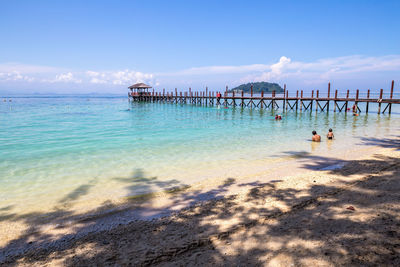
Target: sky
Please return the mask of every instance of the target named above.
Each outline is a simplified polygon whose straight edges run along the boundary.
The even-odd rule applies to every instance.
[[[0,94],[54,93],[58,94],[105,93],[125,94],[129,85],[138,82],[148,83],[157,89],[202,90],[207,86],[211,90],[222,90],[226,86],[232,88],[243,83],[263,81],[285,84],[289,90],[325,89],[329,81],[335,89],[389,88],[393,79],[399,92],[400,76],[400,1],[341,0],[331,1],[217,1],[174,1],[124,1],[118,0],[98,1],[46,1],[0,0]]]

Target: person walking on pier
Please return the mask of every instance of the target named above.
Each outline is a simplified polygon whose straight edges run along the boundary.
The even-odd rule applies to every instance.
[[[313,142],[320,142],[321,140],[321,136],[317,134],[318,133],[314,130],[315,131],[312,131],[313,136],[312,139]]]
[[[216,95],[217,99],[217,105],[221,104],[220,103],[221,95],[222,94],[218,92]]]

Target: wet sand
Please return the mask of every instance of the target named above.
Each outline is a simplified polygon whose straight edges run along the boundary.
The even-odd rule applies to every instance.
[[[229,177],[218,181],[209,181],[176,191],[159,193],[151,198],[143,196],[124,206],[103,206],[108,212],[94,211],[92,216],[73,215],[63,214],[59,217],[54,214],[46,214],[50,218],[64,218],[38,227],[36,220],[27,221],[32,227],[16,238],[7,237],[3,232],[0,256],[0,263],[26,265],[130,265],[233,265],[260,265],[285,266],[293,264],[306,266],[313,265],[326,266],[343,264],[362,265],[399,265],[400,231],[400,142],[398,138],[376,140],[375,146],[365,147],[340,158],[319,156],[307,154],[294,154],[289,166],[287,160],[276,164],[274,169],[238,180]]]

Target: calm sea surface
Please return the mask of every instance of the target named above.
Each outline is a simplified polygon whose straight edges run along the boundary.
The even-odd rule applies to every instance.
[[[400,124],[399,115],[362,114],[358,117],[343,113],[290,112],[283,114],[283,120],[276,122],[270,110],[224,108],[152,103],[128,103],[127,97],[101,98],[64,97],[60,98],[13,98],[11,102],[0,102],[0,210],[5,207],[19,213],[27,209],[64,206],[96,200],[100,202],[197,182],[206,179],[235,176],[248,164],[266,164],[284,156],[286,152],[335,153],[335,151],[348,149],[363,142],[370,137],[388,137],[399,132]],[[314,129],[323,136],[323,143],[317,147],[312,146],[309,140]],[[333,128],[336,138],[334,142],[327,142],[324,137],[329,128]]]

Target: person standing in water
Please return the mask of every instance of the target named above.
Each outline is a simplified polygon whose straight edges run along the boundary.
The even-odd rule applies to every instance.
[[[334,138],[333,130],[330,128],[328,133],[327,136],[328,139],[331,140]]]
[[[313,142],[320,142],[321,140],[321,136],[317,134],[318,133],[314,130],[315,131],[312,131],[313,136],[312,139]]]

